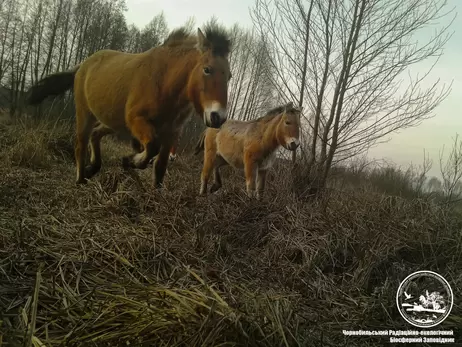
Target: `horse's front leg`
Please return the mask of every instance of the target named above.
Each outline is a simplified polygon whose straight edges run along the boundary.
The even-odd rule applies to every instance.
[[[256,196],[259,201],[263,196],[266,181],[267,171],[266,169],[260,169],[258,170],[257,179],[257,189]]]
[[[253,160],[251,156],[246,156],[244,159],[244,166],[246,182],[246,188],[247,194],[249,198],[252,198],[255,190],[255,184],[256,168],[256,164]]]
[[[147,120],[143,115],[133,115],[133,114],[127,117],[129,127],[132,134],[135,138],[132,142],[132,146],[135,151],[142,150],[139,152],[129,156],[123,157],[122,164],[125,168],[129,168],[145,169],[148,165],[151,159],[159,152],[160,144],[155,131],[153,124]]]
[[[163,188],[163,182],[169,160],[170,149],[172,144],[171,136],[163,140],[160,150],[154,163],[154,168],[153,172],[154,176],[154,180],[156,189]]]

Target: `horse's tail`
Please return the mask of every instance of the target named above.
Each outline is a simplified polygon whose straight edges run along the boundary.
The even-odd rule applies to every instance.
[[[51,95],[56,96],[61,94],[73,87],[75,75],[80,67],[80,63],[70,70],[59,72],[49,75],[40,80],[36,83],[28,90],[26,102],[30,105],[35,105],[40,103],[47,97]]]
[[[204,148],[205,142],[206,133],[207,129],[205,129],[201,134],[197,143],[195,149],[194,155],[196,155],[200,153]]]

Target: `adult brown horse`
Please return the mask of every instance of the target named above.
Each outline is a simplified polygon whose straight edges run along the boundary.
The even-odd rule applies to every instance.
[[[218,128],[226,121],[228,82],[231,76],[228,58],[232,43],[225,29],[215,24],[207,24],[203,32],[199,29],[196,37],[183,28],[174,30],[162,45],[138,54],[134,54],[109,50],[100,50],[70,70],[49,75],[30,88],[28,101],[30,105],[38,104],[50,95],[58,95],[73,87],[76,112],[76,145],[75,152],[77,171],[76,184],[84,183],[101,169],[100,142],[103,136],[116,132],[129,132],[142,145],[143,151],[123,158],[123,166],[144,169],[152,158],[157,155],[154,167],[155,187],[161,187],[168,163],[170,149],[177,137],[182,125],[192,112],[196,112],[208,127]],[[89,140],[91,152],[90,166],[85,169],[85,158]]]

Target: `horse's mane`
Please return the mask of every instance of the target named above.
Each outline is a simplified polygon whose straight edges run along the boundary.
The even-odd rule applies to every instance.
[[[225,56],[230,53],[232,46],[232,42],[226,29],[220,25],[212,21],[204,26],[203,32],[207,40],[211,44],[212,53],[217,56]],[[197,36],[192,34],[190,30],[185,27],[179,27],[181,28],[174,29],[168,36],[162,45],[171,47],[176,46],[197,44]]]
[[[293,105],[293,102],[289,102],[289,103],[282,105],[277,106],[269,110],[262,116],[253,120],[256,122],[264,122],[269,121],[273,119],[278,116],[285,111],[286,112],[290,112],[299,111],[299,109]]]
[[[212,45],[212,50],[214,55],[225,56],[229,54],[232,48],[232,41],[226,29],[222,26],[212,21],[211,21],[204,26],[204,34],[207,39]]]
[[[181,45],[187,43],[194,43],[195,39],[190,30],[189,30],[185,27],[179,27],[181,28],[174,29],[167,37],[162,45],[165,46],[172,46]]]

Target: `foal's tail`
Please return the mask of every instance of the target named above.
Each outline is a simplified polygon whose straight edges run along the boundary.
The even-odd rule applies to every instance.
[[[73,88],[74,81],[75,75],[81,65],[79,64],[69,70],[60,72],[49,75],[40,80],[29,89],[27,93],[27,97],[26,102],[30,105],[35,105],[40,103],[47,97],[52,95],[55,96],[59,95],[72,88]]]
[[[201,134],[197,143],[195,149],[194,155],[196,155],[200,153],[204,148],[205,142],[206,133],[207,129],[205,129]]]

